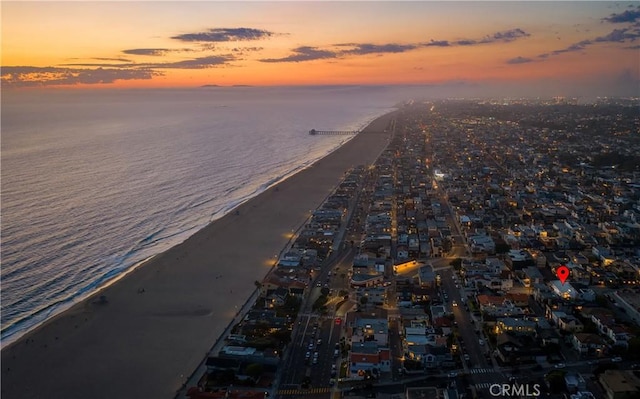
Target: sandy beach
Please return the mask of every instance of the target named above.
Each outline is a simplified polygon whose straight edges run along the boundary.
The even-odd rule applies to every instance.
[[[255,289],[254,282],[263,278],[288,240],[287,235],[301,225],[338,183],[346,170],[356,165],[372,163],[388,143],[389,134],[382,134],[392,116],[386,115],[372,122],[364,131],[328,156],[239,207],[237,212],[233,212],[212,223],[181,244],[159,255],[96,295],[78,304],[1,351],[1,395],[2,399],[25,398],[168,398],[172,398]],[[97,298],[103,294],[108,300],[101,304]]]

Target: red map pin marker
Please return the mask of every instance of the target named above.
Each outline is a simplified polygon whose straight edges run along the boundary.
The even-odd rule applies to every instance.
[[[567,266],[563,265],[559,267],[558,267],[556,271],[558,277],[562,284],[564,284],[567,279],[569,275],[569,269]]]

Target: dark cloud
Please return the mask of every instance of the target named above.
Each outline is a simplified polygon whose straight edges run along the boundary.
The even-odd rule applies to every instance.
[[[482,44],[487,44],[499,42],[511,42],[531,35],[519,28],[509,30],[496,32],[481,39],[462,39],[451,42],[445,40],[441,41],[436,41],[432,40],[428,43],[423,44],[424,47],[433,46],[447,47],[451,45],[464,46],[470,46]]]
[[[495,34],[488,38],[483,40],[484,43],[488,43],[498,41],[510,42],[521,38],[531,36],[521,29],[517,28],[509,30],[495,33]]]
[[[550,53],[550,55],[557,55],[570,52],[575,52],[584,50],[587,46],[592,44],[593,42],[590,40],[583,40],[583,41],[576,43],[573,44],[563,49],[555,50]]]
[[[610,33],[604,36],[598,37],[593,42],[624,42],[628,40],[633,41],[638,38],[640,38],[640,33],[636,30],[632,31],[627,28],[621,29],[616,29]]]
[[[263,50],[263,47],[236,47],[231,50],[234,52],[255,52]]]
[[[159,70],[164,69],[203,69],[217,67],[227,64],[237,58],[230,55],[216,55],[172,62],[156,63],[103,64],[79,63],[48,67],[16,66],[2,67],[1,83],[9,87],[22,87],[83,84],[104,84],[113,83],[118,80],[144,80],[163,75]],[[73,68],[81,66],[86,68]]]
[[[249,28],[214,28],[204,32],[182,34],[171,37],[173,39],[188,42],[219,42],[242,41],[258,40],[272,36],[274,33],[264,30]]]
[[[270,59],[262,59],[261,62],[298,62],[322,59],[339,58],[343,56],[357,55],[388,54],[402,53],[420,48],[427,47],[469,46],[473,45],[500,42],[510,42],[530,35],[521,29],[518,28],[494,33],[480,40],[468,39],[464,39],[452,42],[445,40],[432,40],[426,43],[406,44],[389,43],[385,44],[359,43],[342,43],[334,44],[333,47],[345,48],[338,51],[323,50],[316,47],[304,46],[291,50],[295,53],[284,58]]]
[[[320,50],[314,47],[307,46],[303,46],[292,50],[295,54],[282,58],[278,58],[262,59],[259,61],[268,63],[289,62],[296,62],[309,61],[321,59],[326,59],[335,58],[338,56],[335,52],[324,50]]]
[[[135,55],[136,55],[159,56],[164,55],[172,50],[167,49],[153,48],[143,48],[141,49],[133,49],[123,50],[122,52],[126,54]]]
[[[203,69],[215,67],[223,65],[235,59],[234,57],[227,55],[217,55],[213,56],[209,56],[173,62],[163,63],[145,64],[144,66],[149,68],[164,69]]]
[[[631,23],[640,20],[640,6],[633,10],[626,10],[622,13],[618,14],[612,14],[608,17],[601,19],[604,21],[612,23]]]
[[[514,58],[513,58],[506,61],[507,64],[521,64],[533,62],[535,61],[533,59],[519,56]]]
[[[363,55],[372,54],[395,53],[401,53],[415,49],[419,46],[412,44],[403,45],[399,44],[387,44],[379,45],[367,43],[365,44],[360,44],[354,45],[353,49],[343,51],[344,54],[350,54]]]
[[[94,62],[79,62],[59,64],[55,66],[62,66],[66,67],[69,66],[94,67],[117,68],[122,68],[135,67],[135,64],[131,60],[123,58],[115,58],[97,57],[93,57],[88,60],[107,61],[98,63]],[[81,58],[71,58],[71,60],[84,60]]]
[[[619,43],[632,42],[639,38],[640,38],[640,31],[627,28],[620,29],[616,29],[609,33],[609,34],[591,39],[584,40],[573,44],[563,49],[556,50],[549,53],[545,53],[538,55],[538,58],[547,58],[551,55],[557,56],[561,54],[585,50],[589,46],[598,43]]]
[[[127,68],[136,67],[137,65],[128,61],[127,63],[121,63],[117,64],[109,63],[71,63],[59,64],[55,66],[70,67],[89,67],[112,68]]]
[[[51,67],[13,66],[2,67],[0,78],[3,86],[10,87],[25,87],[59,85],[96,84],[104,84],[113,83],[119,80],[130,80],[151,79],[152,77],[163,75],[159,72],[148,69],[107,69],[103,68],[91,69],[83,69]]]
[[[123,62],[128,63],[126,62],[131,62],[131,60],[123,58],[107,58],[99,57],[95,57],[91,59],[102,61],[110,61],[119,62]]]
[[[438,41],[432,40],[428,43],[423,44],[423,46],[428,47],[432,46],[439,47],[446,47],[450,46],[450,45],[449,41],[443,40]]]

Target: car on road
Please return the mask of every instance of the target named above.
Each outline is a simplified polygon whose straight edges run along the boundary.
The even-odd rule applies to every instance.
[[[335,324],[338,325],[340,325],[342,321],[341,318],[337,317],[335,320]]]
[[[457,307],[458,306],[457,301],[453,300],[455,301],[452,301],[452,305],[455,307]]]
[[[448,375],[449,378],[454,378],[458,376],[458,373],[456,372],[450,372]]]
[[[620,357],[615,357],[610,360],[613,362],[622,362],[622,358]]]
[[[469,354],[464,353],[466,354],[464,354],[464,359],[465,361],[469,361],[470,359],[470,358]]]
[[[322,339],[318,339],[316,343],[317,346],[320,346],[322,343]]]
[[[559,369],[564,368],[567,366],[563,363],[557,363],[559,364],[555,364],[554,367],[554,368]]]
[[[483,346],[485,345],[485,341],[483,339],[479,339],[479,341],[478,339],[479,345]]]

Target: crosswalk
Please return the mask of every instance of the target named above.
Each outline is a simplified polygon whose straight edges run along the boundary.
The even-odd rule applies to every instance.
[[[299,389],[282,389],[277,391],[277,395],[307,395],[318,394],[329,393],[332,389],[328,387],[322,387],[320,388],[313,388],[305,390]]]
[[[472,368],[474,369],[469,369],[468,373],[471,374],[476,374],[493,373],[497,371],[492,368]]]
[[[475,387],[477,390],[482,389],[488,389],[490,386],[495,384],[496,383],[486,382],[488,383],[483,383],[475,384]]]

